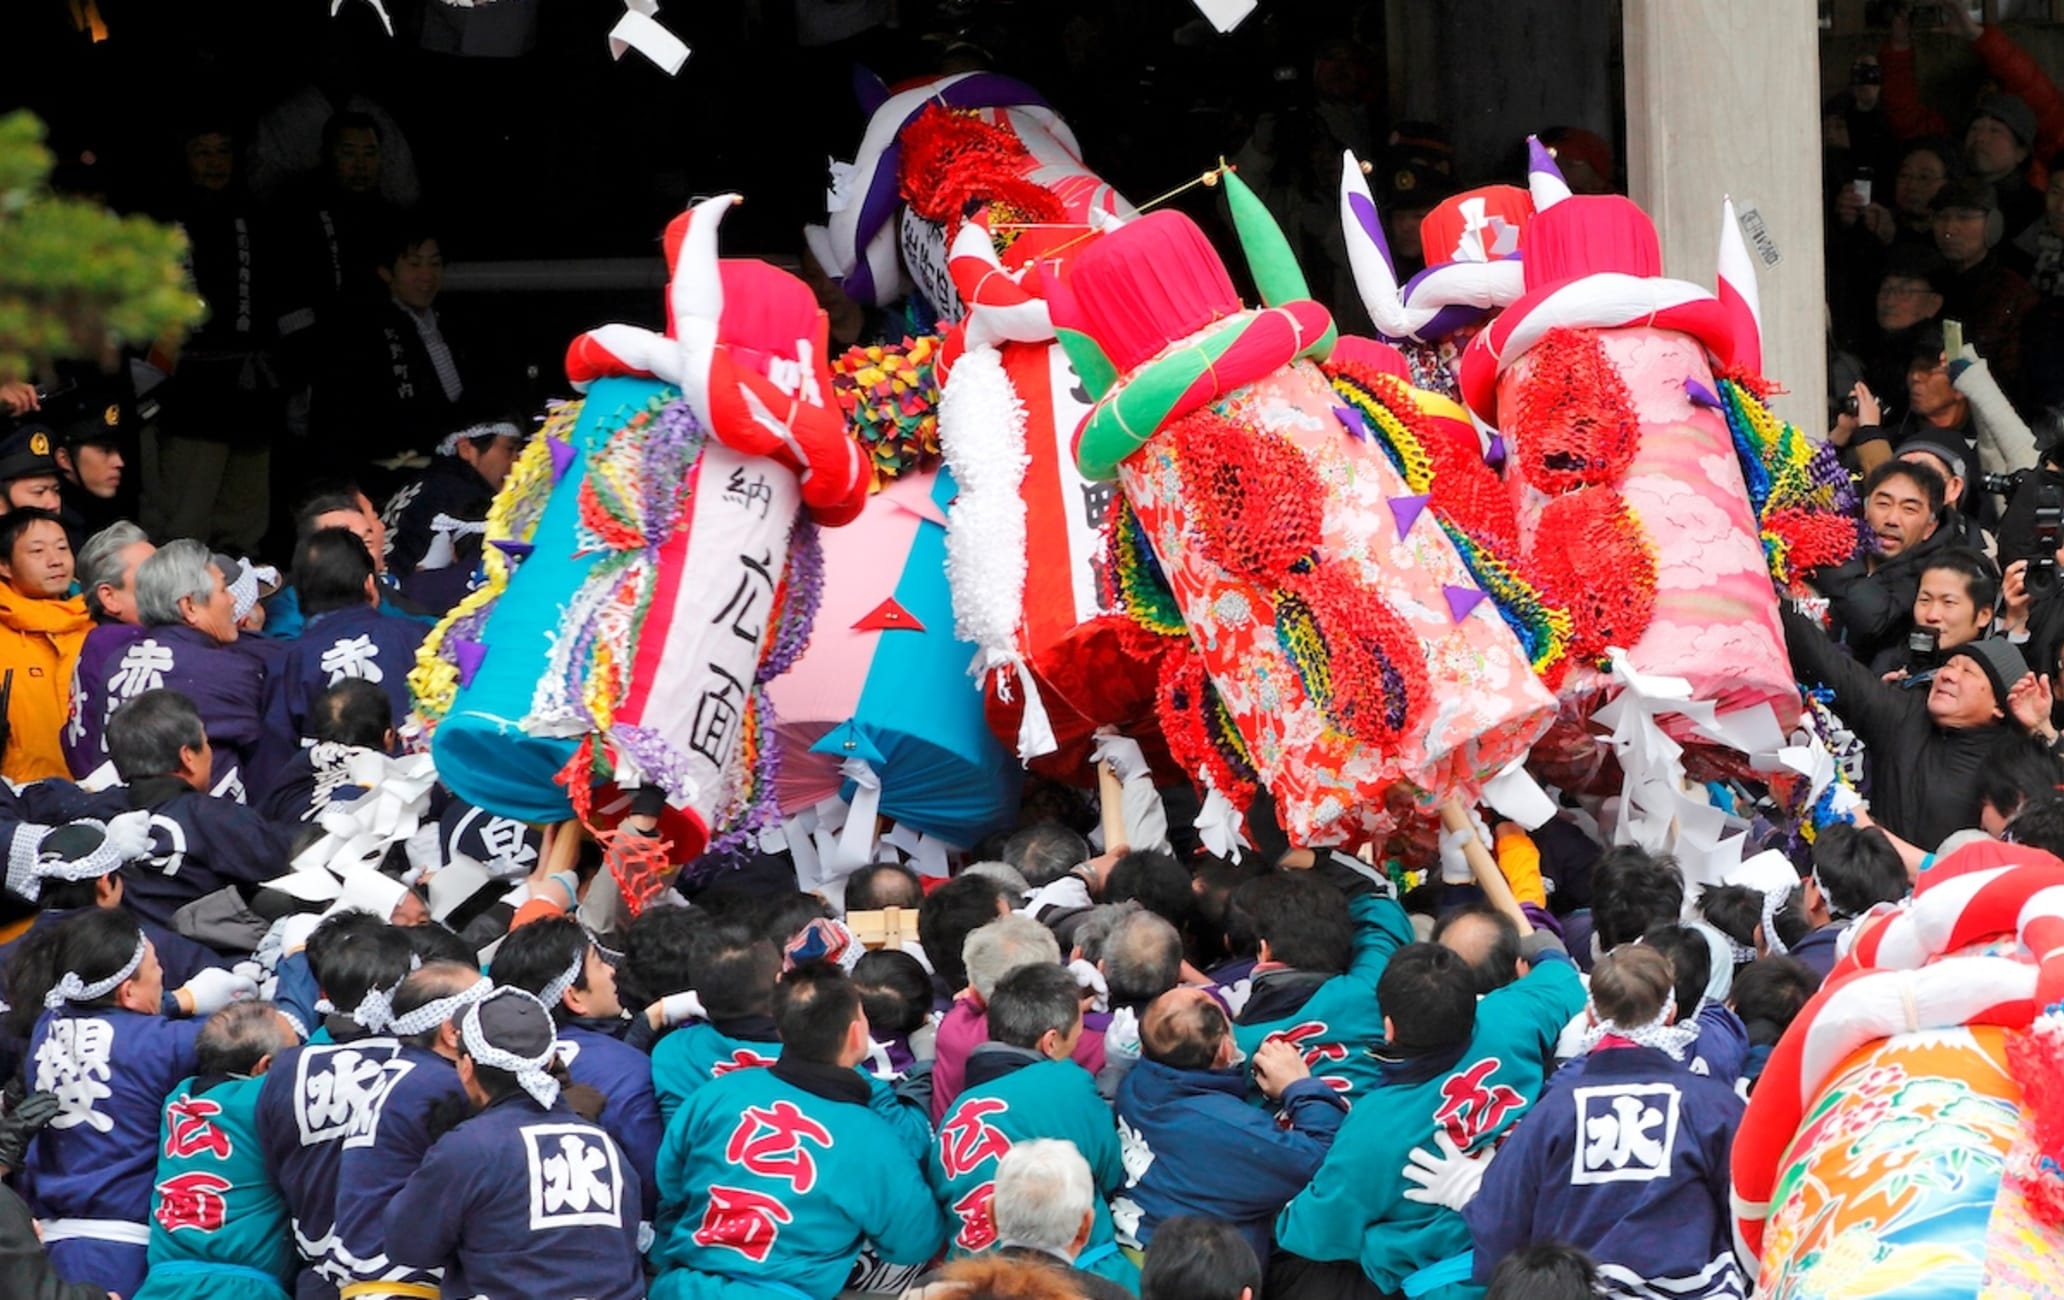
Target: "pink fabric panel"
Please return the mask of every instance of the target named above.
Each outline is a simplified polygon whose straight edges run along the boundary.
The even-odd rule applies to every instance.
[[[1433,700],[1421,730],[1391,762],[1329,727],[1274,635],[1272,597],[1209,563],[1193,543],[1194,528],[1182,493],[1175,437],[1163,432],[1121,466],[1121,484],[1138,511],[1216,686],[1227,701],[1293,841],[1303,844],[1342,844],[1390,832],[1395,820],[1386,798],[1428,806],[1449,793],[1465,792],[1527,750],[1553,717],[1554,702],[1528,668],[1518,644],[1488,601],[1455,623],[1442,587],[1474,585],[1430,511],[1400,540],[1388,501],[1408,490],[1382,451],[1347,434],[1332,411],[1338,400],[1316,366],[1300,361],[1230,395],[1221,408],[1299,446],[1326,487],[1324,562],[1357,566],[1361,580],[1380,591],[1420,634]]]

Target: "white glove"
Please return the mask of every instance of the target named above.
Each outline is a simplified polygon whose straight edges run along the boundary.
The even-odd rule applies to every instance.
[[[182,990],[193,1003],[192,1015],[198,1017],[211,1015],[234,1002],[254,998],[258,991],[256,982],[247,976],[234,971],[217,968],[206,968],[196,973]]]
[[[1415,1146],[1409,1153],[1409,1166],[1402,1171],[1403,1177],[1418,1186],[1403,1193],[1405,1199],[1425,1204],[1435,1204],[1460,1212],[1475,1197],[1492,1158],[1490,1150],[1474,1157],[1464,1155],[1443,1128],[1434,1137],[1441,1154],[1435,1155]]]
[[[1097,734],[1094,738],[1093,761],[1110,764],[1122,784],[1140,777],[1151,777],[1151,772],[1137,741],[1114,732]]]
[[[1464,848],[1472,837],[1485,844],[1491,843],[1491,837],[1478,809],[1470,808],[1471,827],[1463,830],[1442,830],[1439,851],[1442,882],[1451,885],[1466,885],[1474,882],[1475,875],[1466,858]]]
[[[659,1001],[662,1027],[674,1027],[692,1019],[705,1018],[706,1013],[697,993],[691,990],[668,995]]]

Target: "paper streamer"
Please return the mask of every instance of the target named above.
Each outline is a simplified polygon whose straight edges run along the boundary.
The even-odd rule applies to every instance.
[[[627,50],[635,49],[672,76],[676,75],[689,57],[690,49],[685,43],[657,22],[658,0],[625,0],[626,12],[609,33],[609,44],[613,60],[621,60]]]

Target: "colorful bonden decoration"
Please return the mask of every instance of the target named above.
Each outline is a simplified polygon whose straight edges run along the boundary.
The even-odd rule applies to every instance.
[[[1518,643],[1416,491],[1315,365],[1334,345],[1331,319],[1309,296],[1278,230],[1235,176],[1225,184],[1265,306],[1244,308],[1203,233],[1180,213],[1153,213],[1104,234],[1048,293],[1060,334],[1096,402],[1077,437],[1077,463],[1087,476],[1117,474],[1129,511],[1113,534],[1114,563],[1127,608],[1144,623],[1164,624],[1169,608],[1180,613],[1187,639],[1165,651],[1162,730],[1191,777],[1237,800],[1251,779],[1268,786],[1285,829],[1297,843],[1358,843],[1395,829],[1394,799],[1423,806],[1474,788],[1527,751],[1554,709]]]
[[[674,271],[666,335],[613,325],[580,337],[569,350],[568,371],[587,399],[559,415],[517,468],[489,520],[488,582],[428,640],[416,675],[434,750],[455,793],[495,814],[542,823],[578,816],[606,834],[637,787],[663,794],[662,835],[675,864],[738,841],[773,820],[775,756],[765,684],[795,661],[807,640],[822,581],[813,520],[843,524],[861,509],[869,473],[832,400],[824,316],[802,282],[760,262],[717,261],[714,241],[728,195],[675,222],[667,236]],[[654,890],[665,862],[647,853],[611,856],[634,911]]]

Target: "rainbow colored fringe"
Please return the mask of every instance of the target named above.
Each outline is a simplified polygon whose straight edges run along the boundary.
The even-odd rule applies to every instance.
[[[607,734],[630,687],[630,670],[657,585],[659,552],[689,516],[695,489],[694,470],[707,436],[684,401],[668,390],[635,411],[592,453],[580,490],[577,554],[601,553],[571,600],[533,698],[531,720],[553,726],[563,724]]]
[[[1499,612],[1518,639],[1536,675],[1551,679],[1567,656],[1574,626],[1569,611],[1551,603],[1507,558],[1498,554],[1491,541],[1473,534],[1451,497],[1445,500],[1434,472],[1433,459],[1416,431],[1371,389],[1351,376],[1335,370],[1328,375],[1337,396],[1364,416],[1381,446],[1413,492],[1430,494],[1433,513],[1478,585],[1491,597]]]
[[[1809,571],[1842,563],[1853,557],[1864,542],[1854,485],[1831,445],[1814,443],[1793,425],[1779,421],[1746,379],[1725,376],[1718,381],[1721,405],[1744,476],[1769,568],[1775,581],[1795,590]]]
[[[1115,496],[1106,527],[1107,569],[1115,586],[1113,603],[1147,631],[1166,637],[1188,637],[1188,631],[1179,607],[1145,535],[1144,526],[1123,494]]]
[[[496,542],[530,543],[554,485],[550,447],[552,440],[568,441],[581,413],[582,402],[561,404],[550,412],[541,431],[529,440],[490,507],[486,522],[482,561],[483,583],[464,597],[426,636],[408,680],[426,739],[448,712],[459,687],[460,668],[449,646],[478,632],[506,588],[515,563]]]

